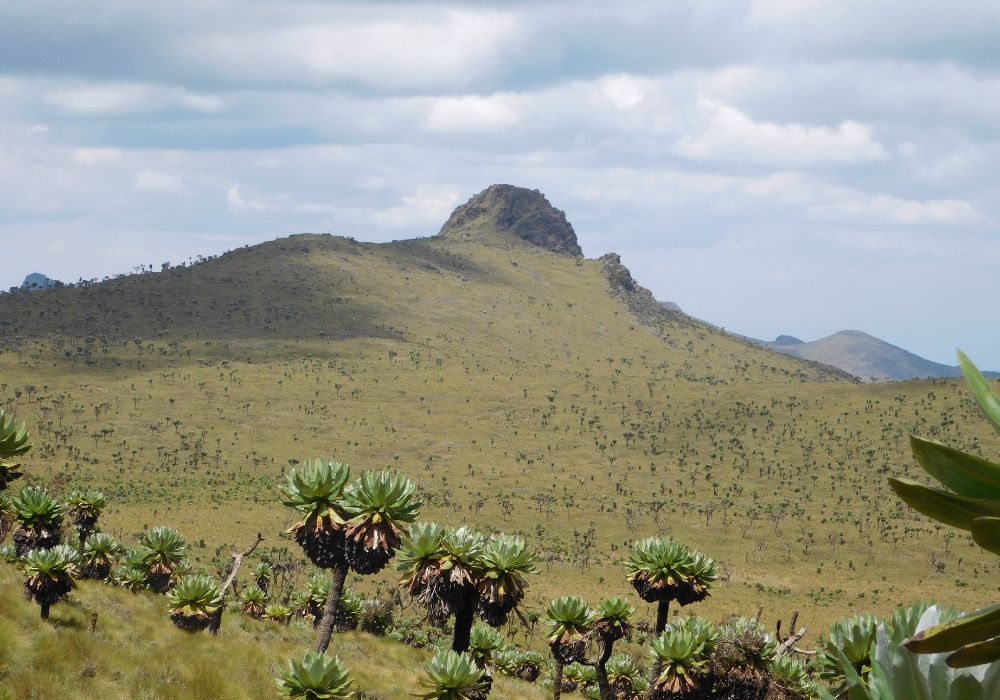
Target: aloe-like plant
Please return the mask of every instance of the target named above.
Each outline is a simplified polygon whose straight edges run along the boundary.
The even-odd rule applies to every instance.
[[[423,700],[484,700],[489,692],[489,685],[485,679],[483,671],[476,667],[469,655],[451,650],[444,650],[436,654],[431,660],[424,675],[419,681],[424,690],[415,695]]]
[[[64,599],[75,585],[75,580],[78,576],[78,555],[73,549],[65,545],[58,545],[49,549],[33,549],[24,557],[22,567],[26,575],[24,586],[26,596],[40,606],[41,619],[48,619],[50,606]]]
[[[788,695],[795,697],[811,698],[816,696],[817,692],[816,686],[799,660],[788,654],[782,654],[771,658],[768,664],[768,670],[770,677],[770,683],[779,687]]]
[[[365,611],[365,601],[347,587],[345,587],[337,606],[334,619],[335,628],[339,631],[349,631],[357,628]]]
[[[495,655],[503,645],[503,638],[497,630],[491,627],[483,625],[476,625],[471,632],[470,639],[469,656],[478,667],[489,673],[491,668],[495,668]]]
[[[273,622],[285,623],[289,620],[293,612],[291,608],[282,604],[272,603],[265,607],[263,618]]]
[[[627,654],[622,653],[611,656],[606,665],[606,671],[608,684],[615,697],[632,698],[642,689],[646,688],[640,667],[633,657]]]
[[[837,697],[852,700],[935,700],[941,698],[960,700],[988,700],[1000,696],[1000,663],[996,662],[959,669],[948,667],[949,652],[919,655],[908,650],[904,644],[909,637],[958,618],[956,611],[921,604],[897,610],[891,617],[877,625],[874,642],[869,654],[870,664],[866,674],[858,673],[844,649],[828,648],[824,651],[832,656],[832,662],[840,665],[843,681],[834,691]],[[835,695],[819,687],[817,694],[825,700],[833,700]]]
[[[435,523],[415,523],[409,530],[402,543],[396,568],[404,574],[400,583],[416,600],[426,607],[431,621],[442,622],[453,612],[469,611],[474,613],[475,598],[478,594],[477,583],[481,569],[481,558],[485,541],[482,535],[466,527],[449,530]]]
[[[395,567],[404,574],[399,586],[407,588],[412,596],[427,607],[432,621],[442,623],[451,613],[455,615],[452,649],[460,653],[468,650],[471,631],[477,612],[483,620],[492,626],[499,626],[505,623],[512,612],[519,612],[527,583],[525,576],[536,571],[536,556],[519,537],[497,534],[488,539],[468,528],[449,530],[432,523],[413,525],[401,544],[400,557]]]
[[[18,563],[19,559],[16,550],[13,545],[0,545],[0,560],[4,561],[10,564]]]
[[[209,627],[213,616],[219,609],[222,604],[222,596],[219,584],[208,575],[194,574],[181,577],[175,586],[167,592],[171,621],[180,629],[191,632],[201,631]]]
[[[110,535],[106,533],[97,533],[88,537],[85,541],[81,565],[81,578],[104,580],[108,578],[112,569],[114,562],[122,552],[122,546]]]
[[[550,602],[545,611],[544,623],[548,628],[547,640],[556,660],[564,664],[568,664],[580,661],[583,657],[586,645],[586,637],[589,632],[593,616],[593,612],[582,598],[575,596],[563,596]]]
[[[10,498],[10,508],[19,525],[13,536],[14,544],[19,556],[24,558],[32,549],[48,549],[58,545],[61,538],[61,526],[66,510],[65,506],[47,493],[44,489],[33,487],[26,487]]]
[[[6,537],[12,527],[15,520],[11,502],[11,495],[4,491],[0,491],[0,545],[6,540]]]
[[[82,554],[87,539],[96,529],[97,521],[107,504],[106,498],[101,492],[94,490],[78,490],[72,492],[66,499],[68,510],[78,534],[79,550]]]
[[[898,496],[916,510],[940,522],[968,531],[979,546],[995,554],[1000,554],[1000,465],[933,441],[911,436],[911,446],[914,456],[921,467],[949,490],[927,487],[913,480],[890,478],[889,483]],[[1000,660],[1000,603],[964,615],[959,618],[922,631],[907,642],[907,648],[917,653],[933,653],[952,652],[947,663],[956,669]],[[1000,396],[964,353],[958,351],[958,358],[961,369],[982,412],[995,429],[1000,433]]]
[[[134,593],[146,589],[147,585],[147,574],[145,570],[127,564],[123,564],[112,569],[110,576],[110,580],[113,584],[121,587]]]
[[[270,578],[272,571],[270,566],[266,561],[261,561],[254,565],[251,571],[251,575],[258,587],[267,594],[270,584]]]
[[[267,594],[256,585],[251,585],[244,589],[240,594],[240,610],[254,619],[260,619],[264,614],[267,603]]]
[[[833,685],[835,694],[846,692],[848,688],[848,678],[853,677],[850,671],[845,669],[841,659],[846,659],[854,673],[865,682],[871,670],[871,659],[874,648],[876,631],[878,622],[870,613],[863,613],[852,617],[842,619],[833,623],[826,634],[821,635],[818,656],[822,679]]]
[[[655,631],[658,635],[666,627],[670,601],[675,600],[682,606],[702,600],[708,596],[711,586],[719,578],[714,560],[700,552],[670,538],[650,537],[635,543],[626,562],[627,578],[644,601],[658,603]]]
[[[290,660],[288,669],[275,681],[282,696],[309,700],[346,700],[353,697],[349,672],[337,657],[331,658],[324,653],[307,651],[301,661],[294,659]]]
[[[0,407],[0,491],[5,490],[12,481],[22,477],[21,464],[18,458],[30,451],[32,447],[30,442],[27,428],[25,424],[18,425],[13,415],[7,415],[2,407]]]
[[[704,668],[708,661],[705,652],[704,645],[697,635],[686,627],[669,625],[651,645],[651,652],[654,662],[654,675],[650,684],[657,692],[678,694],[691,692],[698,688]]]
[[[291,468],[281,489],[285,496],[284,504],[300,513],[300,519],[288,529],[312,563],[321,568],[334,568],[344,563],[344,529],[346,522],[341,506],[344,488],[350,477],[349,466],[336,461],[319,459],[305,459],[300,469]]]
[[[133,563],[142,566],[146,573],[146,586],[159,593],[165,593],[172,582],[172,577],[182,566],[187,545],[176,529],[165,526],[156,526],[141,533],[139,537],[140,546],[135,553],[139,561]]]
[[[361,575],[373,574],[382,570],[393,556],[400,545],[405,526],[416,520],[421,504],[415,496],[416,485],[405,476],[396,471],[367,471],[345,489],[342,504],[343,511],[349,519],[345,535],[346,539],[345,556],[352,569]]]
[[[493,536],[486,542],[479,562],[481,571],[480,575],[478,613],[491,626],[501,626],[506,623],[508,617],[520,604],[523,599],[527,583],[525,575],[537,573],[536,564],[538,557],[527,545],[522,538],[503,534]]]

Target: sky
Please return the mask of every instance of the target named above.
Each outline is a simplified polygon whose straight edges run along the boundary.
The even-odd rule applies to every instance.
[[[32,271],[70,282],[187,260],[298,232],[330,232],[372,242],[435,235],[453,208],[494,182],[540,189],[573,223],[587,258],[617,251],[640,283],[698,317],[742,334],[768,339],[786,333],[809,341],[843,329],[864,330],[933,360],[953,364],[956,345],[984,368],[1000,369],[1000,334],[995,313],[1000,282],[1000,3],[990,0],[704,0],[420,3],[221,0],[150,2],[131,0],[6,0],[0,7],[0,286],[16,286]]]

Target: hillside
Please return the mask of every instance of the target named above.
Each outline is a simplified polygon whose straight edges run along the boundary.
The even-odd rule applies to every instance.
[[[126,539],[148,525],[167,523],[179,528],[204,563],[260,530],[269,548],[295,548],[279,535],[292,519],[277,495],[277,480],[290,464],[309,456],[334,456],[360,469],[393,466],[418,481],[426,519],[521,533],[543,556],[542,574],[531,578],[527,603],[537,610],[556,594],[572,592],[591,598],[630,591],[621,566],[623,548],[640,535],[669,533],[719,559],[724,578],[696,612],[715,618],[764,606],[768,620],[797,611],[812,631],[858,607],[881,611],[916,597],[932,597],[969,607],[993,594],[992,559],[902,507],[886,486],[887,475],[919,475],[908,453],[907,435],[916,432],[976,453],[994,453],[996,444],[959,381],[939,380],[859,386],[841,372],[757,346],[660,307],[612,254],[590,261],[569,253],[565,227],[547,250],[507,228],[492,235],[484,222],[507,205],[492,200],[471,233],[377,245],[326,235],[298,235],[235,251],[203,263],[99,283],[0,296],[0,393],[37,435],[27,473],[58,491],[86,484],[108,495],[107,528]],[[391,571],[375,581],[351,581],[358,587],[395,584]]]
[[[860,331],[847,330],[807,343],[784,335],[771,342],[761,341],[763,345],[779,352],[837,367],[866,381],[899,381],[917,378],[940,377],[961,377],[961,370],[956,366],[950,366],[928,360],[894,345]]]
[[[40,622],[36,604],[13,595],[0,595],[0,700],[44,699],[69,697],[166,700],[273,700],[276,696],[273,678],[286,669],[288,660],[314,643],[314,630],[302,620],[286,625],[228,613],[217,637],[183,633],[170,623],[164,598],[149,592],[133,593],[96,582],[81,581],[71,601],[54,607],[50,623]],[[350,671],[355,687],[364,689],[371,700],[411,700],[418,687],[418,676],[432,654],[426,650],[418,650],[382,637],[353,632],[339,635],[336,652]],[[539,686],[499,675],[490,697],[501,700],[540,699],[547,696]],[[16,569],[0,560],[0,591],[8,592],[21,587]],[[99,615],[94,635],[87,630],[92,612]]]

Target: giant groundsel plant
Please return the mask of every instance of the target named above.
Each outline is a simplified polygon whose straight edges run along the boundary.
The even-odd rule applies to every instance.
[[[988,551],[1000,555],[1000,465],[933,441],[913,436],[911,442],[913,454],[920,466],[949,490],[929,487],[910,479],[889,478],[889,482],[894,491],[910,506],[937,521],[969,531],[975,542]],[[951,652],[947,659],[948,665],[955,668],[969,667],[1000,660],[1000,603],[929,628],[918,633],[906,643],[906,647],[917,654]],[[1000,433],[1000,397],[971,361],[959,350],[958,357],[960,366],[976,400],[988,420]]]

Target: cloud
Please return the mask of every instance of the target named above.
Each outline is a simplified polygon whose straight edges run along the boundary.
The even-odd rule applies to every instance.
[[[371,216],[372,223],[379,227],[393,229],[404,229],[418,227],[437,229],[444,223],[451,212],[459,203],[459,195],[455,188],[444,186],[420,186],[414,193],[403,196],[400,204],[374,212]]]
[[[117,162],[121,160],[123,155],[122,151],[118,149],[108,148],[94,148],[85,147],[72,149],[71,157],[74,162],[84,165],[100,165]]]
[[[207,70],[234,80],[316,84],[355,83],[383,90],[456,89],[491,73],[507,53],[515,49],[523,30],[515,14],[493,10],[452,9],[441,12],[423,9],[389,21],[382,17],[344,18],[338,21],[312,21],[285,26],[257,26],[251,42],[245,33],[219,32],[199,35],[180,41],[177,50],[186,60],[199,62]]]
[[[190,194],[190,190],[180,177],[166,173],[150,170],[143,170],[136,175],[134,185],[136,191],[144,193],[150,193],[180,195]]]
[[[196,112],[211,113],[221,111],[226,106],[222,98],[159,85],[139,83],[86,83],[52,89],[44,96],[47,102],[63,111],[84,115],[120,115],[146,113],[169,108],[180,108]]]
[[[983,217],[970,202],[958,199],[934,199],[924,200],[906,199],[882,194],[874,195],[863,195],[858,192],[857,196],[838,202],[816,205],[809,208],[807,214],[812,217],[878,223],[917,225],[973,226],[983,223]]]
[[[234,183],[227,191],[226,199],[228,207],[230,211],[268,211],[274,208],[272,205],[265,204],[262,200],[253,197],[245,199],[240,191],[240,186]]]
[[[448,133],[464,133],[502,130],[514,125],[520,117],[500,96],[484,97],[469,95],[470,96],[436,98],[432,101],[426,120],[426,127],[429,131]]]
[[[888,153],[882,144],[873,140],[869,126],[853,121],[843,121],[836,128],[790,123],[756,122],[734,107],[714,100],[703,98],[698,101],[699,123],[693,134],[682,137],[677,143],[677,152],[689,159],[740,162],[785,166],[836,165],[860,163],[888,159]]]

